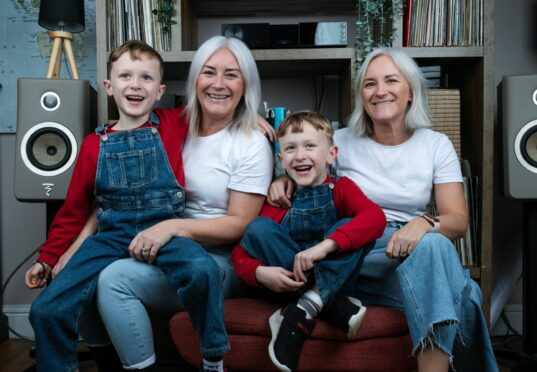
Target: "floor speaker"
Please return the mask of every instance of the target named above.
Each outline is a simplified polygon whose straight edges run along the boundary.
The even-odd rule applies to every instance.
[[[530,200],[537,199],[537,75],[503,76],[501,97],[503,132],[502,140],[504,164],[503,168],[504,190],[505,196],[516,199]]]
[[[17,138],[16,143],[14,192],[17,199],[23,201],[51,201],[64,199],[67,191],[75,161],[79,151],[81,141],[88,132],[90,119],[90,89],[88,80],[66,80],[19,78],[17,84]]]

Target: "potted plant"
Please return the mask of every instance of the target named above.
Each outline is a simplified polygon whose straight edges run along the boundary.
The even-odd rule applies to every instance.
[[[356,42],[355,46],[356,54],[356,68],[359,68],[368,53],[377,47],[391,46],[397,29],[394,26],[397,20],[401,18],[403,14],[403,0],[356,0]]]

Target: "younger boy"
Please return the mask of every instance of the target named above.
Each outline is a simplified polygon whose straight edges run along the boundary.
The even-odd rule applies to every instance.
[[[346,284],[350,286],[368,248],[360,248],[382,235],[386,220],[381,208],[367,198],[351,180],[345,177],[335,179],[328,175],[327,168],[334,162],[337,150],[332,141],[333,130],[327,119],[319,114],[305,111],[291,114],[280,125],[278,131],[279,157],[287,175],[298,185],[290,209],[274,207],[265,202],[261,215],[247,226],[243,238],[233,251],[232,258],[238,276],[250,285],[265,287],[275,292],[297,292],[301,295],[297,302],[275,312],[269,319],[272,335],[269,351],[272,361],[282,371],[293,371],[297,369],[301,350],[304,342],[315,326],[315,318],[327,304],[326,317],[343,319],[340,325],[350,337],[354,336],[365,314],[365,308],[356,300],[337,294],[346,291]]]
[[[184,180],[181,146],[188,132],[188,126],[182,117],[180,109],[151,111],[154,103],[160,99],[165,90],[162,80],[163,74],[163,60],[157,52],[142,41],[129,41],[109,56],[109,79],[103,82],[109,96],[113,96],[119,110],[119,119],[114,125],[104,125],[84,139],[65,201],[51,226],[48,239],[40,248],[39,260],[26,273],[26,285],[31,288],[44,287],[51,269],[81,230],[96,204],[98,227],[96,234],[86,239],[67,264],[33,303],[30,313],[30,319],[36,335],[37,367],[41,371],[74,371],[77,367],[76,342],[78,337],[77,322],[80,315],[93,299],[100,271],[114,261],[129,256],[161,266],[170,283],[174,285],[200,336],[204,357],[217,362],[229,348],[223,320],[222,270],[205,251],[185,242],[184,238],[173,238],[159,249],[158,245],[139,247],[131,243],[138,233],[163,220],[181,218],[185,205]],[[157,370],[153,355],[140,365],[127,367],[142,370]]]

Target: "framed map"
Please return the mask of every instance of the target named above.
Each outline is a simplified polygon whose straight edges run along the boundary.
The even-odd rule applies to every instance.
[[[39,0],[0,0],[0,133],[16,133],[17,109],[17,79],[21,77],[28,78],[46,78],[52,44],[47,30],[38,25]],[[73,34],[73,50],[81,79],[89,80],[91,86],[96,87],[96,44],[95,21],[95,0],[85,0],[85,31]],[[61,79],[71,79],[66,63],[65,56],[62,57]]]

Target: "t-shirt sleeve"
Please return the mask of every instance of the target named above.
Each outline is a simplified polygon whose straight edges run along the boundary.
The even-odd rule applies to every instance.
[[[273,172],[273,155],[268,141],[263,135],[256,131],[249,135],[244,135],[239,146],[244,147],[236,153],[239,154],[235,160],[234,169],[232,173],[229,188],[237,191],[267,195]]]
[[[457,156],[456,152],[452,143],[446,135],[440,133],[435,148],[433,162],[433,183],[436,184],[456,182],[463,182],[461,170],[460,162]]]

